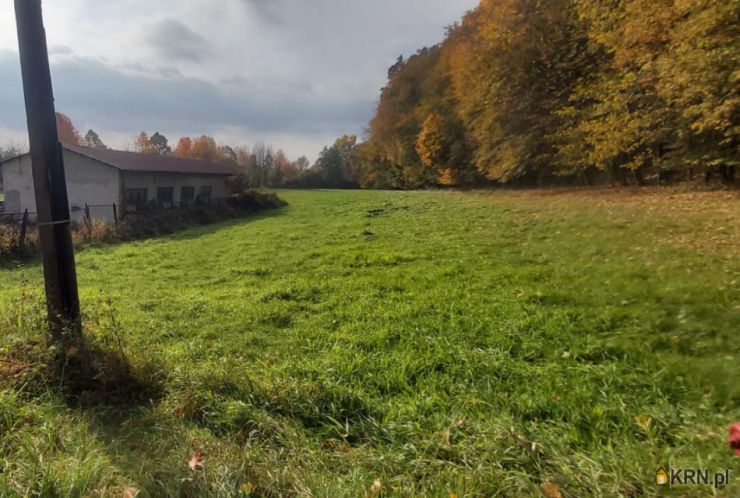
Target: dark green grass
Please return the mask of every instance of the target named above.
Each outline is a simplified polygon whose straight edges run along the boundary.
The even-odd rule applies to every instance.
[[[104,407],[70,408],[51,385],[45,394],[30,397],[12,388],[0,393],[0,496],[119,496],[127,486],[145,496],[365,496],[539,496],[545,482],[557,486],[564,496],[712,496],[712,487],[657,488],[654,476],[660,466],[729,469],[740,476],[740,461],[725,444],[727,426],[740,418],[740,266],[734,250],[707,235],[707,219],[726,232],[740,213],[737,201],[723,200],[722,208],[677,216],[670,198],[600,202],[597,196],[314,191],[281,193],[291,206],[256,217],[193,229],[167,238],[87,250],[78,255],[80,288],[90,336],[105,334],[110,329],[98,321],[112,302],[131,363],[159,364],[163,397],[128,410]],[[1,348],[34,334],[17,314],[38,289],[41,268],[34,266],[0,273]],[[205,453],[202,470],[188,471],[188,456],[198,448]],[[717,496],[738,496],[736,479]]]

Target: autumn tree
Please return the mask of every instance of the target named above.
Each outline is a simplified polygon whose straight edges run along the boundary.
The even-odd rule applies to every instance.
[[[719,172],[724,182],[732,182],[740,162],[740,88],[737,76],[740,66],[740,6],[737,2],[685,0],[483,0],[459,22],[450,27],[442,44],[420,50],[407,59],[399,57],[388,71],[388,82],[381,92],[378,108],[368,127],[367,140],[352,153],[354,171],[359,171],[361,185],[382,188],[414,188],[437,184],[460,185],[479,183],[482,178],[497,182],[542,183],[561,175],[587,184],[603,170],[626,184],[628,171],[636,183],[643,183],[647,174],[660,177],[667,171],[700,169]],[[334,164],[337,154],[329,146],[322,151],[321,163]]]
[[[134,151],[138,153],[147,154],[157,154],[157,150],[152,143],[149,136],[146,132],[142,131],[136,138],[134,144]]]
[[[220,155],[220,149],[214,138],[204,135],[193,141],[192,152],[192,157],[198,159],[214,163],[218,162]]]
[[[172,154],[174,156],[180,158],[194,158],[193,146],[193,142],[191,138],[187,137],[180,138],[176,147]]]
[[[56,119],[59,141],[65,144],[79,146],[81,143],[81,138],[79,133],[68,116],[62,113],[56,112]]]
[[[676,158],[686,168],[718,168],[725,183],[733,183],[736,169],[740,164],[740,3],[733,1],[719,1],[703,2],[694,0],[672,3],[673,11],[669,17],[671,25],[668,47],[656,61],[661,79],[656,84],[657,93],[676,114],[676,141],[667,155],[670,167],[676,167]]]
[[[280,149],[275,153],[274,160],[274,166],[271,179],[269,183],[270,187],[278,187],[285,181],[286,171],[291,168],[292,164],[283,151]]]
[[[301,170],[298,169],[297,162],[296,161],[292,162],[289,162],[281,168],[281,185],[290,185],[295,183],[301,176]]]

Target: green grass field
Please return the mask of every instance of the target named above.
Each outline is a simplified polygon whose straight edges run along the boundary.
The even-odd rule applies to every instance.
[[[39,365],[5,365],[14,382],[0,393],[0,496],[325,496],[459,496],[739,496],[740,461],[725,444],[728,423],[740,420],[740,226],[740,199],[730,194],[591,192],[498,193],[283,191],[291,206],[249,218],[193,229],[169,238],[84,250],[77,258],[87,335],[105,343],[113,332],[121,335],[126,357],[162,394],[132,407],[67,403],[54,384],[31,394],[21,386]],[[0,270],[0,353],[40,335],[33,319],[40,293],[41,267],[29,263],[22,269]],[[717,491],[709,486],[657,487],[654,476],[661,466],[733,471],[733,483]]]

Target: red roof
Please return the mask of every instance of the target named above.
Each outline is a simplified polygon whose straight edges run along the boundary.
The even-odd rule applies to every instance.
[[[235,176],[237,172],[227,167],[201,160],[191,159],[185,159],[169,156],[163,156],[155,154],[146,154],[118,151],[109,149],[89,148],[64,144],[63,147],[68,150],[104,163],[124,171],[159,172]]]

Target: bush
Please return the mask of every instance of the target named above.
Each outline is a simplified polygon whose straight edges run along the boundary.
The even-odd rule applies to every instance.
[[[175,208],[157,212],[154,205],[149,209],[141,209],[139,214],[131,213],[127,214],[114,226],[99,220],[93,220],[89,223],[78,223],[72,226],[72,236],[75,247],[80,247],[91,244],[103,244],[137,240],[171,234],[192,226],[208,224],[228,219],[238,218],[247,214],[278,207],[287,206],[286,202],[274,194],[254,191],[246,191],[209,204],[200,204],[183,209]],[[20,248],[20,226],[0,225],[0,263],[37,257],[40,253],[38,242],[38,232],[29,228],[25,245]]]

